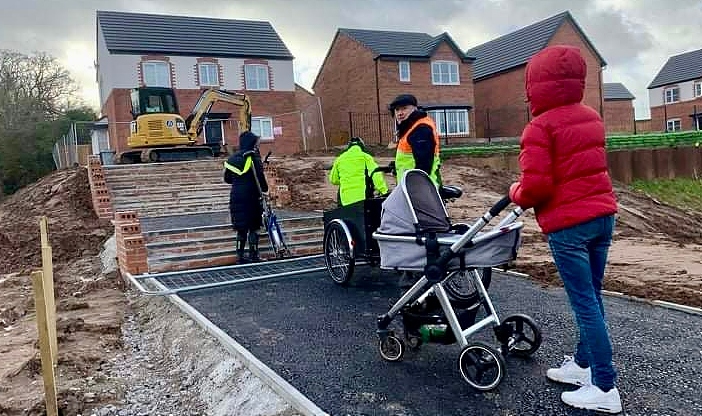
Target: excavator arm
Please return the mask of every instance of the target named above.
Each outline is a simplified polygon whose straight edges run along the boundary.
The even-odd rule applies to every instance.
[[[223,90],[209,89],[202,93],[185,121],[188,135],[191,139],[195,140],[203,128],[204,117],[209,113],[213,105],[217,102],[227,102],[239,106],[239,130],[242,132],[251,130],[251,107],[249,98],[243,94]]]

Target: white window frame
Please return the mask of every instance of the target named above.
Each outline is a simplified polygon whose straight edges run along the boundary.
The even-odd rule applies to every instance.
[[[434,120],[440,135],[443,136],[462,136],[470,134],[470,123],[468,111],[467,109],[442,109],[438,110],[431,110],[426,113]],[[447,126],[444,126],[444,111],[446,114],[446,122]],[[465,120],[460,120],[458,117],[459,114],[463,116]],[[460,127],[466,127],[464,131],[460,130]],[[459,125],[464,121],[464,126]],[[448,126],[448,131],[446,131]]]
[[[680,91],[679,87],[669,87],[671,88],[666,88],[664,91],[664,102],[667,104],[675,103],[680,101]],[[677,99],[675,98],[677,95]]]
[[[411,78],[410,63],[410,61],[402,60],[404,61],[399,61],[398,64],[399,78],[400,82],[410,82]]]
[[[200,86],[214,86],[218,87],[220,85],[219,74],[219,67],[217,63],[206,62],[208,63],[198,63],[198,69],[199,79],[198,81]],[[210,78],[214,77],[214,79]]]
[[[273,127],[273,122],[271,117],[252,117],[251,122],[251,132],[252,132],[261,138],[261,141],[270,141],[274,140]],[[267,132],[265,128],[264,124],[268,125]]]
[[[681,123],[681,119],[679,118],[671,118],[673,119],[668,119],[666,122],[666,131],[670,132],[681,131],[682,129]],[[676,123],[677,125],[677,130],[675,127]]]
[[[245,82],[246,90],[270,90],[269,73],[269,68],[267,65],[259,64],[244,64]],[[265,80],[265,83],[262,81]]]
[[[693,85],[693,96],[697,98],[698,97],[702,97],[702,81],[695,81]]]
[[[170,63],[165,61],[144,61],[141,63],[142,67],[142,79],[146,87],[162,87],[171,88],[171,70]],[[156,70],[158,69],[165,70],[165,73],[159,74]],[[149,68],[151,68],[152,74],[150,74]],[[159,79],[164,77],[165,74],[165,79]],[[154,77],[153,80],[149,78]]]
[[[454,61],[431,61],[431,76],[433,85],[460,85],[459,64]],[[447,80],[442,80],[442,75],[446,75]],[[455,80],[451,78],[455,74]],[[455,68],[455,72],[451,70]]]

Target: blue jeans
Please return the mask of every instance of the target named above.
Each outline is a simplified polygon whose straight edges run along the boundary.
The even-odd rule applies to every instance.
[[[606,324],[601,292],[608,252],[611,243],[614,224],[614,215],[599,218],[565,229],[548,234],[548,241],[555,263],[565,287],[579,330],[579,339],[574,359],[579,366],[591,368],[593,384],[606,392],[615,386],[616,372],[612,363],[612,348]]]

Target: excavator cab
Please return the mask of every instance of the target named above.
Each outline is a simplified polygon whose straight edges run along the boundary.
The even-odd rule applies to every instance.
[[[130,95],[132,120],[130,124],[130,134],[126,143],[130,149],[121,153],[118,157],[119,163],[132,163],[188,160],[212,158],[217,152],[211,146],[195,144],[212,105],[217,102],[227,102],[240,107],[240,128],[242,132],[249,129],[251,121],[250,103],[246,95],[220,90],[211,89],[204,91],[193,108],[186,120],[180,115],[174,90],[170,88],[154,87],[133,88]]]

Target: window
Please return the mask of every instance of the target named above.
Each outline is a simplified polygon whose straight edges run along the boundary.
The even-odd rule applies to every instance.
[[[410,62],[408,61],[399,61],[398,65],[399,67],[399,77],[401,82],[409,82],[410,80]]]
[[[456,85],[460,84],[458,69],[458,65],[456,62],[446,61],[434,61],[432,64],[432,83],[435,85]]]
[[[681,129],[681,120],[679,119],[670,119],[668,120],[667,121],[667,131],[680,131]]]
[[[439,131],[440,135],[464,135],[469,134],[468,111],[464,109],[448,109],[444,110],[434,110],[427,112],[435,122]]]
[[[142,69],[143,81],[146,86],[161,87],[171,87],[170,66],[169,62],[148,61],[146,62],[142,62]]]
[[[702,130],[702,115],[698,115],[695,119],[695,124],[696,130]]]
[[[702,97],[702,81],[699,81],[694,83],[694,97]]]
[[[251,121],[251,131],[263,139],[273,139],[273,132],[272,119],[269,117],[253,117]]]
[[[202,63],[198,65],[199,81],[200,86],[219,86],[219,80],[218,65],[215,63]]]
[[[248,65],[245,65],[245,84],[247,90],[269,90],[269,79],[268,66],[264,65],[256,64],[252,64]]]
[[[665,90],[664,95],[665,93],[665,103],[674,103],[679,101],[679,88],[677,87],[673,87],[675,88],[670,88]]]

